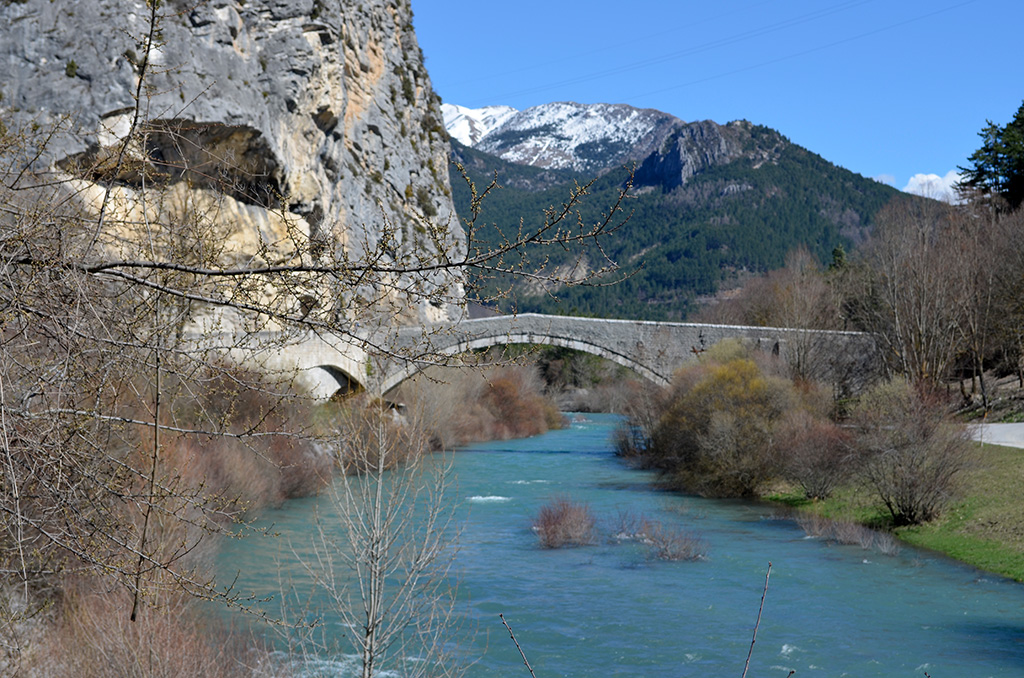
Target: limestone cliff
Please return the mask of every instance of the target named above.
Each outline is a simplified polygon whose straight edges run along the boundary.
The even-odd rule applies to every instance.
[[[410,0],[163,0],[151,33],[149,3],[108,0],[0,0],[0,116],[8,125],[58,130],[34,165],[77,177],[85,208],[95,210],[102,192],[113,185],[116,198],[131,203],[148,177],[158,176],[173,187],[178,201],[216,207],[219,237],[228,238],[228,255],[240,260],[269,256],[266,243],[296,242],[315,258],[352,259],[388,238],[387,257],[390,262],[459,245],[463,236],[453,216],[447,167],[448,146],[438,99],[431,88],[413,29]],[[407,321],[444,317],[461,301],[459,279],[441,275],[419,281],[416,299],[401,316]],[[128,149],[133,160],[112,177],[113,159],[131,129],[145,134]],[[443,227],[438,232],[424,228],[424,218]],[[327,304],[344,306],[337,298]]]

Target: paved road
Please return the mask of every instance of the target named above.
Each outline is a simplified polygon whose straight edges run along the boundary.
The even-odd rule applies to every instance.
[[[968,426],[973,438],[987,443],[1020,448],[1024,448],[1024,423],[996,423],[992,424],[975,424]]]

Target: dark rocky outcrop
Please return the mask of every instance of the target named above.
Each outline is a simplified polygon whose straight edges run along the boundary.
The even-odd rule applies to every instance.
[[[713,167],[726,164],[742,157],[755,159],[755,164],[772,161],[777,155],[784,140],[779,134],[765,130],[766,134],[754,134],[765,128],[756,128],[746,121],[736,121],[723,126],[708,120],[678,126],[666,139],[661,148],[647,157],[636,171],[634,179],[637,186],[660,186],[666,191],[672,191],[685,184],[694,176]]]

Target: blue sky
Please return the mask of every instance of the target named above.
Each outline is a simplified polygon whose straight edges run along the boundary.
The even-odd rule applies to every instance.
[[[948,175],[980,145],[977,134],[988,118],[1003,125],[1024,101],[1024,0],[718,0],[711,2],[636,0],[518,0],[511,2],[472,0],[412,0],[416,30],[435,89],[444,101],[474,108],[500,103],[520,109],[553,101],[622,103],[659,109],[687,121],[745,119],[777,129],[791,140],[848,169],[905,188],[916,174]]]

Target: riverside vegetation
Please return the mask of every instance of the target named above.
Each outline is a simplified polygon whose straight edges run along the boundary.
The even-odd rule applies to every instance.
[[[899,550],[889,534],[914,545],[934,549],[986,570],[1024,581],[1024,545],[1018,500],[1024,487],[1024,464],[1019,451],[971,442],[962,423],[955,421],[943,400],[921,395],[908,381],[898,378],[876,384],[838,414],[826,390],[781,376],[774,358],[756,355],[739,345],[718,345],[701,357],[701,364],[679,371],[671,387],[637,403],[627,425],[620,430],[617,448],[629,463],[661,470],[661,484],[668,488],[708,496],[741,496],[766,500],[797,513],[793,516],[809,535],[890,553]]]
[[[701,559],[707,555],[707,547],[703,539],[691,531],[667,525],[660,521],[626,511],[619,513],[608,531],[607,539],[614,543],[636,542],[643,546],[649,559],[672,561]],[[599,537],[600,531],[597,519],[588,505],[565,497],[556,497],[541,507],[533,521],[532,526],[542,548],[549,549],[593,544]]]
[[[1024,489],[1024,462],[1019,453],[969,442],[962,421],[977,418],[1017,420],[1024,379],[1024,294],[1024,212],[1020,209],[1024,172],[1024,104],[1006,127],[990,124],[982,131],[983,147],[971,157],[959,205],[906,197],[893,201],[877,214],[875,229],[853,255],[837,247],[826,270],[805,250],[792,251],[784,268],[756,278],[701,310],[700,321],[866,331],[876,336],[884,363],[879,382],[857,386],[827,371],[827,358],[817,346],[791,346],[786,364],[735,345],[718,346],[700,356],[697,364],[680,370],[667,390],[634,400],[629,426],[620,434],[619,453],[639,463],[661,469],[666,486],[707,495],[762,497],[822,516],[891,531],[908,542],[940,550],[967,562],[1024,582],[1024,547],[1019,497]],[[823,532],[822,524],[805,518],[811,532]]]
[[[519,365],[503,365],[450,371],[447,383],[421,378],[406,387],[408,416],[377,417],[381,401],[361,396],[315,406],[258,377],[227,367],[171,391],[182,395],[165,403],[164,414],[167,429],[161,447],[164,475],[158,480],[165,493],[178,499],[164,508],[175,520],[161,519],[150,535],[152,548],[172,552],[192,578],[204,580],[219,539],[243,536],[247,523],[265,507],[323,490],[338,473],[362,475],[368,462],[413,468],[415,458],[468,441],[536,434],[560,425],[560,413],[544,395],[537,368]],[[139,675],[253,676],[276,665],[269,651],[251,647],[251,641],[211,624],[188,592],[177,590],[168,576],[157,576],[151,597],[133,623],[123,612],[132,605],[129,592],[111,590],[72,554],[55,552],[50,555],[51,576],[38,579],[28,598],[9,587],[4,602],[16,622],[5,629],[7,641],[23,649],[17,669],[25,675],[68,676],[106,676],[112,671],[132,675],[133,667],[148,667]],[[368,457],[375,444],[358,431],[377,431],[377,421],[387,430],[381,436],[390,445],[387,457]],[[126,447],[124,464],[145,453],[140,431],[125,430],[126,441],[136,440],[140,447]],[[196,430],[196,425],[210,416],[224,425],[218,436]],[[337,446],[325,444],[328,440],[351,441]],[[30,513],[34,508],[26,500],[21,509]],[[125,515],[118,520],[135,520],[139,516]],[[245,434],[258,426],[261,435]],[[182,544],[197,545],[184,552]],[[108,557],[94,552],[90,558]]]

